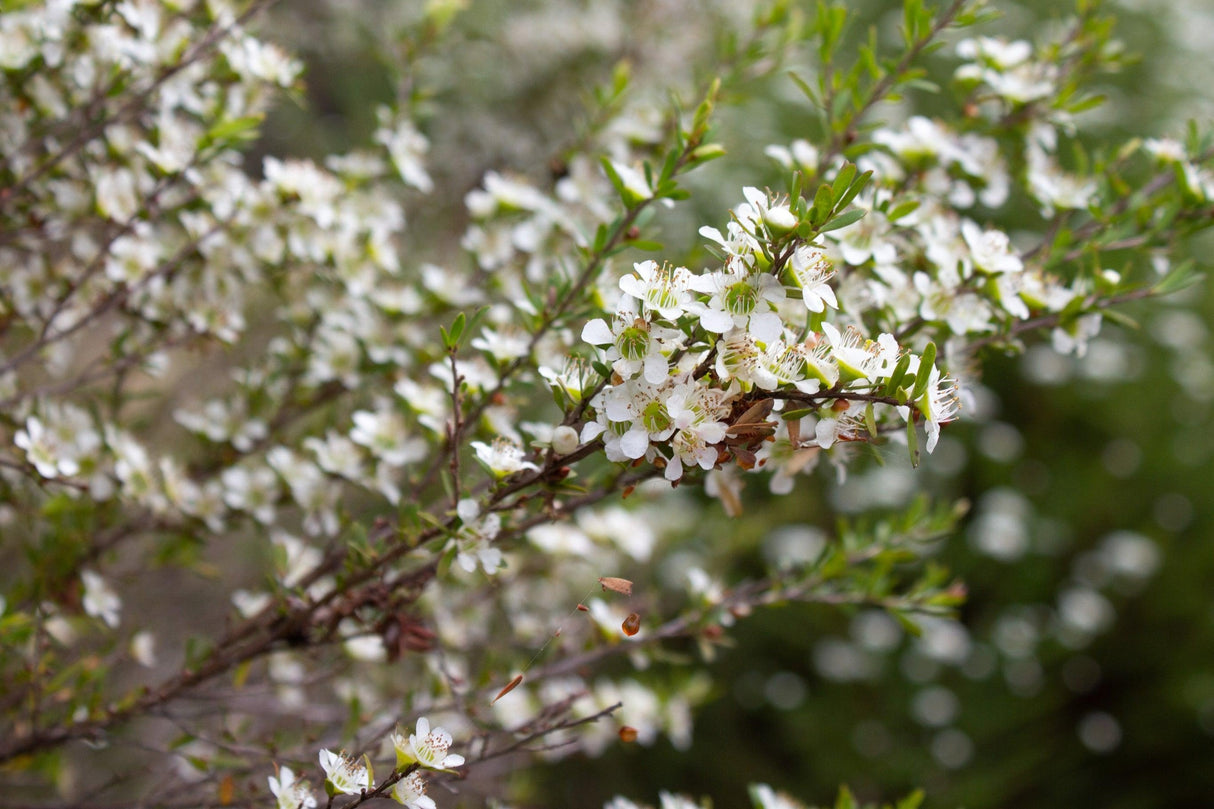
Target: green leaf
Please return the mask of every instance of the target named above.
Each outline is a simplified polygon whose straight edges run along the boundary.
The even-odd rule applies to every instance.
[[[887,382],[884,392],[885,396],[893,396],[899,388],[909,366],[910,360],[910,354],[906,353],[901,356]]]
[[[934,365],[937,352],[934,342],[929,342],[921,355],[919,367],[913,390],[910,397],[911,400],[918,400],[926,391]]]
[[[872,171],[866,171],[857,178],[843,196],[836,204],[836,209],[840,209],[850,203],[868,184],[872,177]]]
[[[794,72],[788,70],[788,75],[810,102],[816,106],[821,106],[821,101],[816,91],[803,79]]]
[[[830,185],[824,183],[817,188],[814,196],[813,209],[811,215],[813,221],[818,222],[824,221],[831,213],[834,205],[833,200],[833,193]]]
[[[908,414],[907,427],[907,443],[912,467],[917,468],[920,462],[920,454],[918,446],[918,436],[913,415],[915,411],[913,410]]]
[[[1100,310],[1102,317],[1115,323],[1127,329],[1135,331],[1141,330],[1141,325],[1134,319],[1123,312],[1113,308]]]
[[[254,140],[259,134],[258,129],[263,121],[264,115],[251,115],[231,119],[221,120],[206,132],[201,142],[208,146],[215,145],[226,146]]]
[[[850,188],[857,175],[857,168],[855,164],[851,162],[847,162],[839,170],[832,185],[833,192],[832,199],[832,209],[838,209],[843,197]]]
[[[1152,291],[1156,294],[1165,295],[1180,291],[1189,287],[1203,280],[1202,274],[1196,271],[1194,261],[1190,259],[1181,263],[1156,284]]]
[[[905,200],[895,206],[887,215],[887,219],[892,223],[916,210],[920,205],[919,200]]]
[[[855,223],[864,217],[868,212],[863,209],[853,209],[843,213],[827,222],[819,229],[819,233],[827,232],[839,229]]]

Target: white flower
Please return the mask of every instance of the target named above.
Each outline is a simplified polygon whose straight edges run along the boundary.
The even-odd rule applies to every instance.
[[[439,770],[448,770],[463,765],[465,760],[463,756],[447,752],[452,744],[452,737],[446,730],[440,727],[431,728],[428,717],[421,717],[417,720],[415,733],[411,734],[406,738],[398,732],[394,732],[391,737],[396,752],[398,769],[415,763],[424,768]]]
[[[995,229],[983,230],[976,224],[966,219],[961,225],[961,233],[969,249],[974,266],[979,270],[992,275],[1010,272],[1019,272],[1023,266],[1019,257],[1011,252],[1009,239],[1006,233]]]
[[[689,285],[694,290],[711,296],[706,304],[697,302],[687,308],[698,313],[701,325],[705,330],[718,334],[723,334],[735,328],[747,330],[758,341],[766,343],[777,339],[783,330],[783,324],[778,314],[772,310],[772,305],[787,297],[784,288],[774,276],[766,272],[752,273],[742,261],[734,260],[727,263],[724,270],[693,277]]]
[[[60,454],[51,434],[46,430],[41,420],[31,415],[27,420],[24,428],[16,433],[13,443],[26,452],[27,461],[33,463],[39,474],[47,478],[75,475],[79,470],[78,464],[70,458],[62,458],[56,457]]]
[[[660,266],[652,259],[634,264],[635,275],[624,276],[619,282],[619,288],[627,294],[642,301],[647,308],[659,312],[663,318],[676,319],[681,315],[690,297],[688,290],[693,276],[686,268],[673,266],[668,264]]]
[[[752,801],[757,809],[803,809],[802,805],[783,793],[777,793],[768,784],[752,784],[749,790]]]
[[[354,426],[348,436],[353,442],[367,448],[374,455],[389,465],[398,467],[426,457],[427,444],[421,439],[408,437],[404,419],[398,411],[384,402],[377,411],[357,411],[351,416]]]
[[[132,658],[141,665],[149,668],[155,666],[157,662],[155,651],[155,636],[149,631],[143,630],[138,632],[133,636],[129,645],[129,651]]]
[[[1052,332],[1052,343],[1054,350],[1061,354],[1073,354],[1080,359],[1086,354],[1088,341],[1099,333],[1102,323],[1102,316],[1098,311],[1080,316],[1067,325],[1056,327]]]
[[[93,617],[101,618],[110,629],[118,627],[119,622],[119,612],[121,608],[121,600],[100,575],[87,569],[81,571],[81,578],[84,588],[82,603],[85,613]]]
[[[486,574],[493,575],[502,565],[502,554],[500,549],[491,545],[500,530],[501,520],[499,514],[491,513],[481,518],[479,505],[473,499],[463,499],[457,505],[457,513],[463,524],[456,535],[454,542],[457,552],[457,562],[461,568],[470,573],[475,571],[479,563]]]
[[[929,453],[933,451],[939,439],[940,424],[955,419],[959,408],[959,401],[956,381],[941,374],[937,367],[933,367],[930,372],[929,380],[925,393],[914,403],[926,420],[927,440],[926,448]]]
[[[327,749],[322,749],[319,754],[319,762],[326,775],[326,785],[335,793],[356,795],[372,787],[371,773],[365,762],[350,758],[343,753],[335,753]]]
[[[539,467],[532,463],[524,460],[525,453],[522,449],[507,439],[499,436],[490,445],[477,441],[471,442],[471,446],[475,451],[478,461],[497,478],[503,478],[521,471],[528,470],[536,471]]]
[[[796,228],[799,223],[796,217],[791,210],[786,199],[773,200],[764,192],[754,187],[743,187],[743,195],[747,200],[756,221],[763,222],[775,236],[780,236],[786,234]],[[744,215],[738,212],[739,220]]]
[[[598,346],[610,346],[606,351],[606,360],[612,363],[612,369],[624,379],[630,379],[643,369],[645,380],[653,384],[661,383],[669,375],[669,363],[667,357],[679,347],[683,334],[676,329],[656,325],[639,313],[636,298],[625,294],[621,299],[616,315],[610,327],[602,318],[592,320],[584,326],[581,337],[583,341]]]
[[[635,168],[611,160],[611,166],[621,181],[623,186],[625,201],[627,205],[632,206],[642,201],[652,198],[653,191],[643,172]]]
[[[413,772],[400,780],[393,786],[392,795],[397,801],[410,809],[436,809],[436,803],[425,794],[426,784],[420,772]]]
[[[278,809],[313,809],[317,806],[317,802],[307,781],[302,779],[298,779],[289,767],[284,766],[279,769],[277,776],[269,776],[268,781],[271,792],[276,796]]]
[[[875,382],[887,375],[896,363],[899,357],[900,349],[892,335],[882,334],[876,342],[864,339],[860,332],[853,327],[848,327],[845,333],[840,333],[834,325],[828,322],[823,324],[823,330],[831,346],[831,352],[842,374],[853,379],[864,379]]]
[[[538,370],[541,376],[553,387],[561,391],[574,403],[580,403],[589,384],[598,377],[586,360],[575,356],[565,356],[560,371],[541,365]],[[586,334],[591,324],[587,324],[582,333],[582,339],[588,342],[593,342]],[[591,323],[602,322],[605,328],[605,322],[598,320]]]
[[[835,271],[822,249],[815,245],[803,244],[795,250],[788,265],[789,270],[802,293],[803,300],[807,310],[816,313],[823,312],[827,306],[838,309],[838,304],[834,290],[826,283],[835,275]]]
[[[374,134],[374,140],[385,147],[402,180],[407,184],[427,194],[433,189],[433,183],[424,166],[424,157],[429,148],[428,141],[413,125],[408,119],[393,120],[392,111],[386,107],[380,107],[377,111],[380,126]]]

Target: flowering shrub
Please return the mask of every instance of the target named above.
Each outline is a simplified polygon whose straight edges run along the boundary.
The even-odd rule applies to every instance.
[[[0,383],[5,549],[0,757],[13,793],[49,804],[82,799],[318,806],[321,779],[332,806],[353,806],[383,795],[415,808],[510,794],[495,761],[599,752],[611,744],[689,743],[692,710],[711,685],[688,668],[652,674],[675,649],[709,658],[742,614],[789,601],[878,607],[906,623],[950,616],[965,590],[938,566],[920,564],[923,542],[953,529],[964,508],[923,506],[843,530],[833,542],[786,547],[758,577],[701,567],[688,537],[703,512],[743,519],[756,490],[787,496],[827,475],[840,477],[893,447],[914,466],[972,406],[984,358],[1039,336],[1079,359],[1123,303],[1179,290],[1196,274],[1173,260],[1185,238],[1209,226],[1214,189],[1206,137],[1091,144],[1082,129],[1093,77],[1122,60],[1104,19],[1086,3],[1061,35],[1035,43],[999,39],[977,5],[957,0],[934,10],[905,0],[899,45],[840,49],[849,15],[842,5],[758,4],[749,16],[706,14],[697,31],[720,35],[714,75],[618,66],[548,182],[492,169],[432,231],[411,224],[454,193],[431,163],[427,125],[460,113],[416,87],[432,63],[459,69],[460,2],[432,2],[400,26],[399,104],[381,108],[365,145],[321,160],[247,156],[272,102],[303,83],[301,63],[251,31],[266,2],[75,2],[21,3],[0,17],[0,273]],[[804,138],[769,144],[716,140],[713,118],[786,66],[814,123]],[[693,177],[748,150],[771,161],[769,182],[699,191]],[[661,241],[681,210],[726,194],[732,206],[689,228],[702,242],[684,250]],[[884,102],[945,89],[957,100],[945,115],[896,114]],[[1037,226],[1010,234],[999,223],[1011,209],[1029,209]],[[756,784],[756,807],[798,806],[794,800]],[[694,104],[648,102],[657,80]],[[935,87],[925,66],[949,63],[948,87]],[[626,657],[636,672],[599,664]],[[664,793],[662,807],[696,805]],[[135,744],[157,763],[131,760]],[[717,501],[691,506],[694,489]]]

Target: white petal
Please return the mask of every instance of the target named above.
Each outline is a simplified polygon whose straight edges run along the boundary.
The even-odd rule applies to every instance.
[[[581,336],[582,340],[593,345],[603,345],[612,343],[614,340],[614,336],[604,319],[596,319],[587,323],[584,327]]]
[[[649,433],[643,429],[634,426],[630,431],[621,436],[620,443],[620,450],[630,459],[638,459],[644,456],[649,446]]]

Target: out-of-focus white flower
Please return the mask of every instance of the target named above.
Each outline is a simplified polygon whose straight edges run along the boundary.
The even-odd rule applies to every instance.
[[[528,461],[524,460],[525,454],[521,448],[505,438],[499,437],[491,444],[477,441],[471,442],[470,446],[474,449],[478,461],[497,478],[503,478],[524,470],[538,470],[538,466]]]
[[[101,618],[107,626],[114,629],[118,626],[120,618],[121,600],[117,594],[99,574],[87,569],[81,571],[81,579],[84,589],[82,604],[85,613],[93,617]]]
[[[141,665],[149,668],[156,665],[157,660],[155,652],[155,637],[150,631],[141,630],[132,637],[129,647],[132,658]]]
[[[279,768],[277,776],[269,776],[268,781],[270,789],[277,799],[277,809],[314,809],[317,805],[317,801],[307,781],[303,779],[298,779],[289,767],[284,766]]]

